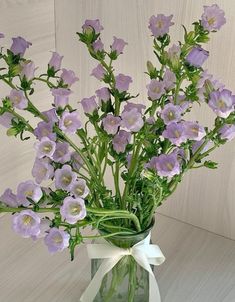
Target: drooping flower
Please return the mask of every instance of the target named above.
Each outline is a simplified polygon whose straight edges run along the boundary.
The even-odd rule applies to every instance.
[[[224,88],[224,84],[222,84],[219,80],[215,79],[213,75],[208,73],[207,70],[206,70],[201,73],[199,81],[198,81],[196,86],[198,89],[197,95],[198,95],[200,101],[204,101],[207,96],[214,90],[218,90],[220,91]]]
[[[30,61],[28,61],[24,62],[21,66],[22,70],[21,68],[21,72],[20,74],[21,78],[25,78],[28,81],[32,80],[34,77],[35,70],[36,70],[34,62]]]
[[[96,34],[100,33],[101,30],[103,30],[103,26],[100,23],[99,19],[95,19],[97,20],[85,20],[85,22],[83,26],[82,27],[82,28],[84,32],[88,29],[88,30],[92,28],[92,30],[93,28]]]
[[[70,161],[71,157],[71,154],[69,150],[69,144],[65,142],[59,142],[56,144],[56,148],[55,151],[53,155],[53,160],[62,164],[66,163],[66,162]]]
[[[95,52],[102,51],[104,50],[104,45],[102,41],[100,40],[102,39],[97,39],[96,41],[92,43],[93,48]]]
[[[54,103],[56,108],[63,108],[67,105],[68,105],[69,100],[69,96],[71,93],[71,91],[65,88],[55,88],[51,89],[52,94],[54,97]]]
[[[175,175],[181,174],[180,173],[180,164],[176,153],[173,152],[169,154],[161,154],[161,155],[157,157],[153,157],[150,161],[146,166],[146,168],[149,168],[155,170],[159,176],[171,178]]]
[[[83,98],[81,101],[82,106],[85,113],[92,114],[93,114],[94,111],[98,109],[98,106],[96,102],[96,96],[95,95],[88,98]]]
[[[41,113],[47,118],[48,122],[54,122],[54,123],[58,122],[59,118],[58,120],[58,114],[57,116],[56,109],[54,108],[51,109],[43,112]]]
[[[55,151],[56,145],[56,143],[48,138],[49,137],[42,137],[42,139],[38,142],[35,143],[34,146],[37,152],[37,158],[43,158],[45,156],[49,158],[53,159],[53,155]]]
[[[35,181],[38,185],[39,184],[44,180],[48,180],[52,178],[54,174],[54,169],[52,165],[51,166],[50,161],[48,158],[44,158],[40,159],[36,158],[32,170],[32,175],[35,179]]]
[[[138,104],[130,102],[127,102],[124,107],[123,111],[130,111],[135,108],[135,110],[136,108],[138,112],[142,114],[142,112],[146,107],[146,106],[142,104]]]
[[[1,116],[0,114],[0,125],[4,126],[6,128],[10,128],[11,126],[11,122],[14,117],[14,115],[8,112],[4,112]]]
[[[58,251],[62,251],[63,250],[69,246],[69,243],[70,235],[66,232],[57,228],[54,227],[50,229],[48,234],[45,236],[44,241],[47,246],[48,250],[50,253],[54,253]]]
[[[129,111],[123,111],[121,117],[122,118],[121,125],[122,127],[127,129],[131,131],[132,132],[137,132],[142,128],[144,124],[142,116],[140,112],[135,108],[134,108]]]
[[[19,205],[28,206],[30,203],[28,199],[26,198],[28,198],[32,199],[35,203],[39,202],[43,194],[41,189],[39,185],[35,184],[33,181],[29,180],[30,181],[26,181],[19,184],[17,188],[17,201]]]
[[[235,139],[235,125],[233,124],[225,124],[219,131],[220,137],[223,139],[227,139],[225,140],[231,141],[234,137]]]
[[[170,103],[168,103],[161,111],[161,117],[166,125],[171,124],[171,123],[180,121],[182,112],[183,112],[182,108],[178,105],[174,105]]]
[[[63,68],[62,71],[62,73],[60,77],[63,81],[64,84],[68,85],[68,87],[69,87],[77,81],[80,79],[75,75],[74,71]]]
[[[203,64],[207,59],[209,55],[209,52],[200,47],[193,47],[191,51],[189,53],[186,58],[186,61],[191,65],[197,67],[201,67]]]
[[[130,83],[132,83],[132,78],[129,76],[127,76],[123,74],[118,74],[115,78],[115,87],[120,93],[128,90],[129,88]]]
[[[16,196],[12,191],[12,190],[8,188],[4,192],[0,197],[0,202],[2,202],[6,205],[10,207],[18,207],[17,197]]]
[[[170,123],[163,132],[162,134],[164,138],[166,138],[171,142],[177,146],[179,146],[184,142],[188,139],[187,138],[185,134],[185,129],[183,124],[182,123],[178,123],[172,122],[174,123]]]
[[[102,65],[100,64],[98,64],[97,67],[95,67],[92,71],[91,75],[95,77],[96,78],[101,81],[104,77],[106,73],[106,72]]]
[[[119,154],[125,152],[126,148],[126,146],[130,143],[131,137],[131,133],[124,130],[120,130],[114,137],[112,140],[113,149]]]
[[[78,197],[79,198],[66,197],[63,202],[63,204],[60,209],[60,211],[62,218],[63,219],[67,222],[71,224],[75,224],[76,222],[85,218],[86,214],[86,210],[84,202],[84,200]]]
[[[176,77],[174,73],[169,69],[166,69],[166,70],[163,77],[164,86],[165,90],[172,90],[170,89],[174,88],[176,81]]]
[[[103,87],[95,91],[96,94],[98,98],[99,104],[100,105],[101,105],[103,101],[105,103],[109,100],[110,100],[111,97],[109,89],[107,87]]]
[[[213,91],[210,95],[209,101],[208,104],[217,115],[223,118],[227,118],[230,114],[230,113],[234,111],[235,100],[235,96],[231,94],[233,93],[232,92],[226,89],[221,90],[223,91]]]
[[[22,90],[20,90],[12,89],[10,93],[9,98],[13,106],[19,109],[23,109],[27,108],[28,104],[28,101],[25,96]]]
[[[32,236],[37,236],[40,232],[40,218],[36,213],[31,210],[24,210],[19,213],[14,214],[13,217],[13,225],[12,223],[13,230],[24,238],[29,238]]]
[[[225,14],[223,10],[219,8],[220,7],[216,4],[214,4],[210,6],[204,6],[204,14],[203,12],[201,19],[202,17],[201,23],[204,28],[205,29],[209,31],[214,31],[218,30],[226,23]]]
[[[74,134],[77,130],[82,128],[82,125],[77,112],[73,111],[75,112],[63,112],[62,116],[59,122],[59,128],[65,132],[65,133],[69,133]]]
[[[204,127],[200,126],[197,122],[185,121],[183,123],[185,130],[184,129],[186,138],[188,139],[197,141],[201,141],[204,136],[206,135],[206,131],[205,131]]]
[[[120,55],[122,53],[125,46],[125,45],[129,44],[122,39],[118,38],[114,36],[113,38],[114,40],[112,45],[111,46],[111,50],[116,52],[117,55]]]
[[[72,187],[71,192],[75,197],[79,197],[84,199],[89,193],[89,190],[86,184],[86,181],[83,179],[79,179],[75,181]]]
[[[147,87],[148,91],[148,95],[151,100],[156,100],[160,98],[165,92],[165,85],[163,81],[159,81],[155,79],[153,79]]]
[[[42,121],[38,123],[36,129],[35,127],[34,133],[37,138],[37,139],[41,140],[43,137],[47,137],[51,140],[55,141],[56,139],[56,135],[57,134],[53,133],[53,128],[54,122],[46,122]]]
[[[157,16],[152,15],[149,21],[149,26],[148,26],[152,33],[155,38],[161,37],[168,33],[169,31],[169,27],[173,25],[175,23],[171,22],[173,15],[167,16],[166,16],[162,14],[158,14]]]
[[[203,139],[199,141],[195,141],[195,142],[192,146],[192,152],[193,154],[198,151],[198,150],[205,141],[205,139]],[[210,140],[202,149],[200,153],[203,153],[207,151],[211,146],[212,145],[212,141]]]
[[[72,154],[71,152],[71,157],[72,165],[73,169],[79,171],[82,166],[83,166],[84,162],[80,155],[75,151]]]
[[[19,36],[20,37],[12,38],[12,40],[13,42],[10,49],[15,55],[21,55],[19,56],[23,57],[25,52],[27,48],[33,44],[27,41],[23,38]]]
[[[50,68],[52,68],[55,70],[53,71],[57,71],[61,68],[61,64],[63,57],[64,56],[60,56],[57,52],[52,52],[52,56],[48,64]]]
[[[103,118],[102,123],[104,129],[108,134],[112,134],[112,135],[116,134],[121,123],[121,118],[119,116],[115,116],[111,114],[108,114],[107,116]]]
[[[77,177],[76,173],[72,171],[71,167],[68,165],[63,165],[61,169],[57,169],[55,172],[55,186],[57,189],[61,189],[65,190],[70,191]]]

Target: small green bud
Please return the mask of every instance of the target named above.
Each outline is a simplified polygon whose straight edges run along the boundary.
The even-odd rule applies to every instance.
[[[155,68],[151,62],[152,61],[147,61],[147,69],[150,74]]]
[[[7,136],[13,136],[17,135],[17,129],[13,128],[9,128],[7,131]]]
[[[192,44],[193,41],[194,43],[195,33],[196,32],[192,31],[188,33],[186,37],[186,41],[187,43]]]

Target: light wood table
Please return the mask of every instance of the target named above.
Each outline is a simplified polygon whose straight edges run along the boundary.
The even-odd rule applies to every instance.
[[[159,244],[166,257],[166,262],[155,270],[162,297],[162,302],[235,302],[235,242],[173,219],[157,214],[157,222],[152,236],[154,243]],[[75,261],[70,263],[68,251],[51,256],[41,241],[37,242],[21,238],[12,232],[10,225],[10,216],[0,217],[0,236],[1,240],[0,257],[0,302],[78,302],[81,294],[88,284],[90,276],[90,268],[84,244],[77,250]]]

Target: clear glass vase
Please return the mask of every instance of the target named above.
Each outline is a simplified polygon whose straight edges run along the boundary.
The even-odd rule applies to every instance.
[[[99,291],[94,300],[94,302],[149,302],[149,273],[138,264],[133,257],[128,255],[123,257],[104,277]],[[129,248],[141,241],[145,239],[149,234],[153,226],[154,220],[151,225],[144,231],[131,235],[118,235],[107,238],[106,240],[115,245],[122,248]],[[93,279],[93,275],[94,276],[103,260],[104,259],[91,259],[91,275]],[[103,231],[100,233],[104,234],[107,232]]]

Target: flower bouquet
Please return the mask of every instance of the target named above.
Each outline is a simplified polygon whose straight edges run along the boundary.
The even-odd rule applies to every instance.
[[[200,46],[209,41],[209,33],[218,31],[225,22],[224,12],[215,4],[211,6],[204,6],[204,11],[199,21],[193,23],[191,32],[184,27],[184,41],[177,44],[170,45],[169,27],[173,25],[172,16],[159,15],[150,17],[149,28],[153,37],[153,48],[158,62],[156,66],[148,61],[146,74],[150,78],[147,86],[148,106],[134,101],[139,96],[130,94],[128,90],[132,80],[130,76],[115,72],[114,64],[122,53],[127,43],[122,39],[115,37],[109,50],[105,50],[101,37],[102,27],[99,20],[86,20],[81,31],[77,33],[80,41],[86,46],[90,55],[98,64],[91,74],[104,85],[95,91],[95,95],[80,100],[77,108],[73,108],[69,103],[71,87],[78,79],[73,71],[61,67],[62,56],[54,51],[44,74],[36,75],[34,62],[25,57],[25,51],[32,44],[21,37],[14,38],[10,49],[1,49],[0,58],[0,80],[9,86],[9,94],[3,98],[0,110],[0,124],[7,128],[7,135],[19,137],[23,141],[35,137],[37,141],[34,145],[36,157],[32,170],[34,181],[28,180],[18,185],[16,194],[7,188],[0,198],[0,212],[12,213],[12,224],[14,231],[23,237],[35,240],[43,237],[50,254],[69,248],[73,261],[75,248],[87,239],[99,238],[104,241],[99,244],[88,245],[89,255],[92,259],[92,281],[80,301],[161,301],[151,265],[159,265],[165,260],[158,246],[150,244],[150,232],[154,222],[154,214],[157,208],[174,192],[185,173],[192,169],[203,167],[214,169],[218,164],[208,159],[211,152],[216,148],[235,137],[235,96],[202,67],[210,54]],[[209,106],[215,115],[214,125],[210,129],[194,121],[187,120],[187,115],[195,104],[203,106]],[[33,103],[35,84],[40,81],[47,85],[53,98],[52,108],[42,112]],[[39,122],[35,128],[23,115],[27,110]],[[85,236],[82,229],[89,226],[98,231],[95,235]],[[113,187],[107,186],[107,174],[113,176]],[[81,106],[86,117],[86,122],[82,122],[79,113]]]

